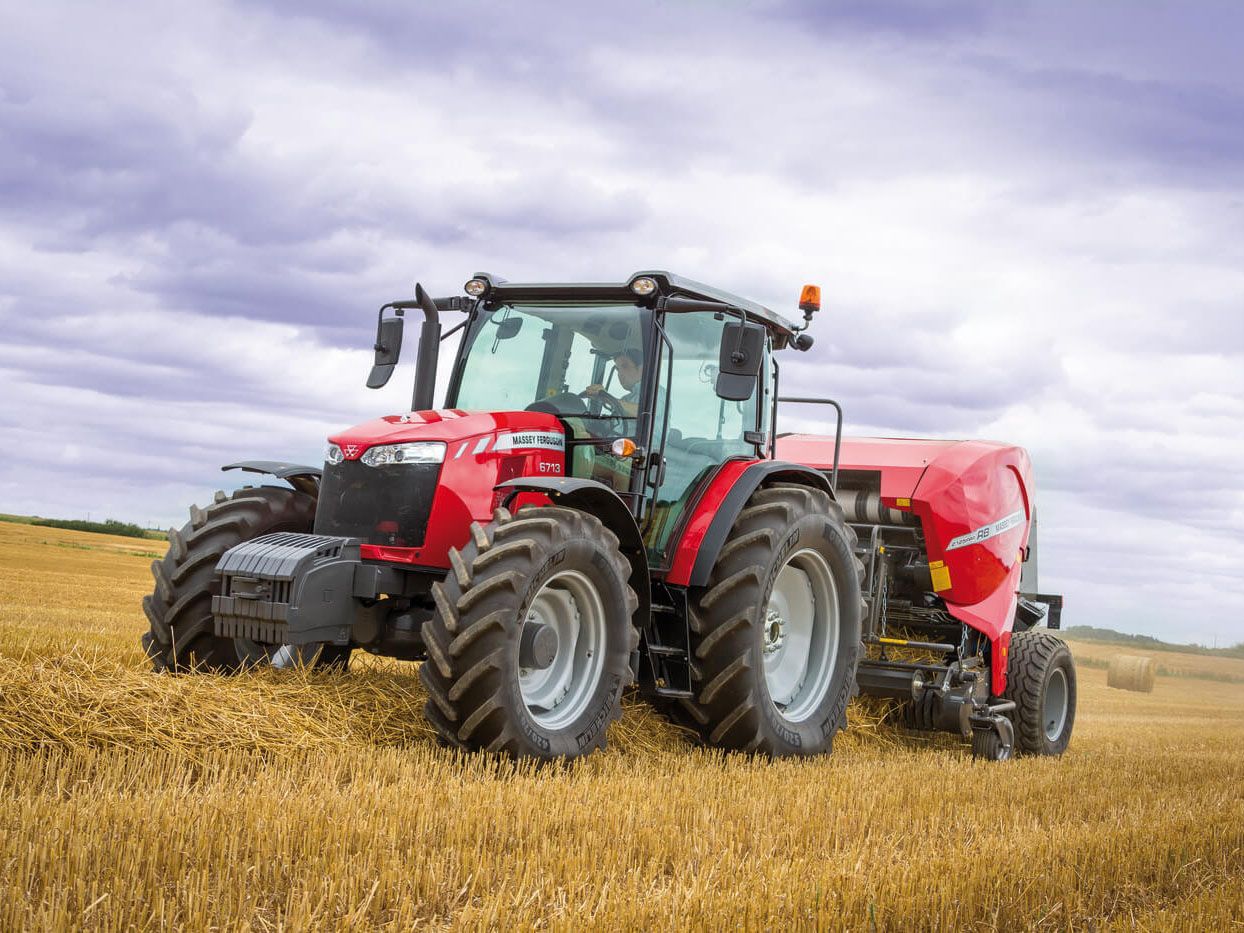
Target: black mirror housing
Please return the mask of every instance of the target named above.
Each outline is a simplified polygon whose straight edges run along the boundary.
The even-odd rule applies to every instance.
[[[399,359],[404,325],[403,319],[399,316],[386,317],[382,315],[378,323],[374,362],[367,381],[367,388],[379,388],[387,384]]]
[[[766,332],[764,325],[750,322],[732,321],[724,325],[719,356],[719,368],[715,389],[718,397],[731,401],[744,401],[750,398],[755,391],[764,356]]]

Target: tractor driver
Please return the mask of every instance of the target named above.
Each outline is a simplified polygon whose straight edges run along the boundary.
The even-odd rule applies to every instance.
[[[625,392],[622,396],[616,396],[610,393],[600,384],[594,384],[585,389],[583,394],[593,397],[602,397],[613,402],[616,410],[631,418],[637,414],[642,386],[643,364],[643,355],[638,348],[625,348],[617,353],[613,359],[618,380]]]

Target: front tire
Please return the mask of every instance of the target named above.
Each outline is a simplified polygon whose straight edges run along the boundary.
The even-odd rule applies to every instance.
[[[230,495],[217,491],[213,503],[206,508],[191,507],[189,524],[169,531],[169,547],[165,557],[152,563],[155,590],[142,601],[150,630],[142,636],[142,646],[156,671],[191,672],[234,672],[241,669],[275,662],[275,666],[346,667],[350,649],[336,646],[304,646],[294,659],[288,650],[294,646],[259,645],[245,640],[216,636],[211,611],[211,596],[219,594],[220,580],[214,569],[226,550],[242,542],[274,532],[311,532],[316,506],[315,498],[296,490],[266,486],[239,490]]]
[[[1010,641],[1007,669],[1007,684],[1003,697],[1015,701],[1016,709],[1010,714],[1014,724],[1017,751],[1027,755],[1061,755],[1069,745],[1075,718],[1077,691],[1075,666],[1071,653],[1065,642],[1045,628],[1014,633]]]
[[[614,536],[595,516],[561,506],[522,509],[516,516],[499,508],[488,526],[473,523],[467,546],[450,552],[451,570],[432,590],[437,609],[421,629],[428,656],[419,673],[429,697],[424,713],[443,741],[456,747],[544,759],[578,757],[605,746],[607,726],[620,715],[621,690],[633,680],[630,660],[640,638],[632,620],[639,601],[628,583],[631,569]]]
[[[707,587],[696,595],[691,608],[694,698],[681,704],[706,743],[725,748],[778,756],[829,753],[836,733],[846,726],[846,706],[857,691],[856,675],[861,629],[860,564],[854,555],[854,535],[845,524],[842,510],[825,492],[805,486],[784,485],[758,489],[741,512],[720,553]]]

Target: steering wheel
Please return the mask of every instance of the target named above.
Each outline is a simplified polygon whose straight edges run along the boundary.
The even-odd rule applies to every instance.
[[[610,417],[621,419],[629,417],[623,408],[619,400],[602,390],[594,395],[586,392],[578,393],[578,397],[584,401],[589,414],[596,416],[605,415],[605,408],[609,408],[611,412]]]
[[[562,416],[574,416],[590,413],[590,407],[580,393],[563,392],[534,402],[527,406],[525,410],[549,413]]]

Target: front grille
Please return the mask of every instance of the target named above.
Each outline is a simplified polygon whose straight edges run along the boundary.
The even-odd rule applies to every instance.
[[[358,461],[343,461],[336,464],[326,464],[322,477],[314,529],[316,534],[354,537],[367,544],[406,547],[420,547],[424,542],[441,467],[440,463],[396,464],[373,467]]]

